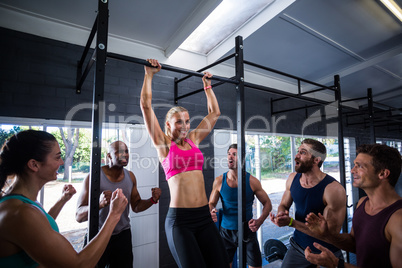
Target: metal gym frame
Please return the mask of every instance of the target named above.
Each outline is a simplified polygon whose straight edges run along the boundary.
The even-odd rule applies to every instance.
[[[311,98],[303,95],[323,90],[329,90],[334,91],[338,109],[338,135],[339,153],[344,151],[342,119],[341,93],[340,89],[339,76],[335,75],[334,85],[329,87],[250,62],[244,60],[243,53],[243,40],[241,36],[237,36],[235,40],[235,53],[197,71],[192,71],[164,64],[162,69],[188,75],[180,79],[175,78],[174,95],[174,101],[176,105],[178,100],[203,91],[202,88],[178,97],[178,84],[188,78],[194,76],[203,77],[202,71],[234,57],[235,61],[235,76],[231,78],[213,76],[212,80],[220,81],[213,86],[225,83],[234,84],[237,93],[236,104],[238,152],[238,161],[242,164],[238,171],[238,207],[239,213],[238,226],[242,226],[246,222],[245,199],[245,135],[245,87],[280,95],[285,97],[271,101],[271,114],[288,111],[272,111],[273,103],[288,98],[292,98],[316,103],[312,106],[327,105],[331,103]],[[150,66],[148,62],[144,60],[107,52],[108,22],[109,17],[108,0],[98,0],[98,13],[82,56],[77,65],[77,75],[76,94],[81,93],[81,88],[87,76],[95,62],[93,93],[92,128],[92,146],[90,171],[91,177],[90,184],[88,225],[89,231],[87,239],[91,240],[98,232],[99,224],[99,206],[98,201],[100,193],[101,150],[102,130],[102,123],[104,119],[104,88],[106,59],[110,58]],[[295,94],[285,92],[277,89],[250,83],[244,82],[244,68],[245,64],[292,78],[297,80],[299,92]],[[246,267],[246,248],[243,240],[244,234],[243,228],[238,229],[239,241],[243,241],[239,244],[239,261],[240,267]],[[344,155],[340,153],[340,161],[341,184],[345,187],[345,170]],[[83,72],[83,66],[95,35],[97,33],[96,46]],[[301,93],[301,81],[319,87],[317,89]]]
[[[298,93],[296,94],[279,92],[277,89],[268,88],[248,83],[245,84],[249,87],[281,95],[285,95],[285,97],[275,99],[271,99],[271,115],[289,112],[304,109],[307,118],[308,108],[317,107],[327,105],[337,105],[338,140],[339,161],[340,177],[340,182],[346,190],[346,175],[345,160],[344,151],[343,119],[343,108],[341,98],[340,75],[334,75],[334,84],[331,86],[322,85],[299,77],[284,73],[280,71],[245,61],[245,63],[255,67],[291,78],[297,81],[298,89]],[[274,110],[275,103],[291,98],[313,103],[314,104],[283,110]],[[327,91],[332,91],[334,94],[334,101],[325,101],[304,96],[306,95],[324,90]],[[302,92],[301,87],[302,82],[319,88]],[[343,232],[348,232],[348,225],[347,216],[346,213],[342,228]]]
[[[343,101],[344,102],[362,100],[367,100],[367,108],[360,106],[357,111],[344,112],[346,119],[346,126],[363,125],[364,128],[370,128],[370,137],[371,143],[376,143],[375,128],[380,127],[386,127],[388,131],[398,131],[402,133],[402,108],[397,108],[380,103],[374,101],[372,94],[372,89],[368,88],[366,97],[351,99]],[[363,120],[349,120],[354,117],[363,117]],[[379,107],[383,107],[386,109],[377,108],[373,106],[376,105]]]
[[[402,109],[398,109],[390,106],[375,102],[374,102],[372,94],[372,88],[368,88],[366,97],[357,98],[345,100],[342,102],[346,102],[362,100],[367,100],[367,108],[360,106],[357,111],[353,109],[354,111],[345,112],[344,114],[346,118],[346,126],[363,125],[364,129],[369,128],[370,132],[370,143],[375,145],[376,141],[375,127],[386,127],[388,131],[398,131],[402,134],[402,114],[401,116]],[[358,191],[358,199],[367,195],[363,190],[359,188]],[[387,109],[375,109],[374,104],[376,104],[379,106],[385,107]],[[351,120],[352,122],[348,122],[354,117],[359,117],[358,120]],[[363,117],[363,121],[359,118]],[[353,204],[349,206],[347,207],[353,206]]]

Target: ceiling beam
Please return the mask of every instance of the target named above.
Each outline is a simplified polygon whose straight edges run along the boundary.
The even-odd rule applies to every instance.
[[[200,1],[200,4],[194,9],[192,13],[190,13],[179,29],[173,34],[168,43],[169,43],[164,52],[166,58],[173,54],[176,50],[190,35],[208,16],[223,0],[207,0],[205,1]]]
[[[384,72],[392,76],[397,79],[401,80],[402,78],[402,77],[397,75],[398,74],[393,73],[386,69],[376,65],[398,55],[402,54],[402,45],[399,45],[387,51],[377,55],[360,63],[358,63],[349,67],[336,72],[338,74],[342,77],[344,77],[352,74],[367,68],[375,66]],[[317,83],[324,84],[325,84],[332,81],[332,76],[328,76],[318,80]]]
[[[298,20],[292,17],[287,14],[283,14],[280,18],[292,24],[306,32],[314,36],[324,42],[332,46],[346,54],[361,62],[347,68],[334,72],[342,77],[344,77],[373,66],[397,79],[402,79],[402,77],[398,76],[397,74],[393,73],[386,69],[376,65],[398,55],[402,53],[402,44],[395,47],[368,59],[366,59],[339,43],[316,30],[312,28]],[[327,84],[333,81],[333,75],[328,75],[316,81],[317,83],[322,84]]]

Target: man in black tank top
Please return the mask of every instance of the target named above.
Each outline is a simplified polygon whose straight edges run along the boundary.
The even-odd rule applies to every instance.
[[[151,188],[152,196],[148,199],[141,199],[140,195],[137,188],[137,181],[135,176],[132,172],[125,169],[129,161],[129,153],[127,145],[123,142],[119,141],[115,141],[109,145],[107,157],[109,163],[101,168],[100,183],[99,214],[99,226],[102,226],[109,212],[109,208],[111,196],[114,189],[118,188],[122,189],[133,211],[137,213],[145,210],[158,202],[161,192],[160,188]],[[129,213],[129,206],[127,206],[114,230],[108,245],[97,266],[99,268],[103,267],[118,268],[131,268],[133,265],[133,257]],[[89,185],[90,175],[88,175],[83,182],[83,188],[78,200],[76,215],[76,221],[81,222],[88,220],[88,211]]]
[[[402,243],[402,199],[395,190],[395,186],[400,176],[402,164],[401,155],[397,149],[381,144],[361,145],[357,150],[358,154],[354,162],[354,166],[352,170],[353,178],[353,186],[364,190],[367,195],[359,200],[353,219],[353,224],[350,234],[330,233],[327,228],[328,223],[323,217],[313,214],[307,215],[307,222],[311,231],[324,240],[337,246],[347,251],[356,253],[357,266],[366,268],[377,267],[385,268],[390,267],[401,267]],[[345,265],[343,261],[338,259],[329,251],[320,245],[314,245],[323,252],[316,254],[312,253],[308,247],[305,251],[306,259],[315,264],[327,267],[356,267],[349,264]]]
[[[302,140],[302,142],[295,157],[295,168],[296,172],[290,174],[286,182],[286,188],[281,201],[278,207],[277,215],[270,213],[270,218],[273,223],[279,227],[288,226],[295,228],[294,234],[290,239],[290,246],[282,262],[282,268],[312,268],[316,266],[305,259],[304,252],[305,248],[310,248],[316,252],[320,252],[312,245],[316,242],[324,242],[312,236],[313,234],[305,224],[305,217],[311,212],[323,214],[329,223],[329,229],[334,232],[340,232],[346,211],[346,196],[344,187],[332,177],[322,172],[320,168],[326,157],[326,146],[317,140],[309,139]],[[342,252],[337,248],[329,244],[324,244],[337,256],[342,258]],[[290,217],[289,210],[293,203],[295,204],[295,218]]]

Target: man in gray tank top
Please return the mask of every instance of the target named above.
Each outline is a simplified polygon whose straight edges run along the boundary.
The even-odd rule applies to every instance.
[[[102,226],[109,212],[110,199],[113,191],[118,188],[122,189],[133,211],[137,213],[145,210],[158,202],[161,192],[160,188],[151,188],[152,196],[148,199],[141,199],[140,195],[137,189],[137,182],[134,173],[123,168],[128,165],[129,157],[128,147],[124,142],[116,141],[109,145],[107,157],[109,163],[101,168],[100,184],[99,213],[99,226]],[[108,267],[131,268],[133,264],[133,259],[131,235],[129,215],[129,206],[127,206],[114,230],[108,245],[98,264],[99,268]],[[81,222],[88,221],[89,184],[90,174],[84,180],[82,190],[78,200],[76,215],[76,221]]]

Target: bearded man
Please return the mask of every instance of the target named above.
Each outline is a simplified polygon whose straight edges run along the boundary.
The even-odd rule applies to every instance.
[[[281,201],[278,207],[277,215],[270,213],[270,218],[273,223],[279,227],[288,226],[295,228],[294,234],[290,239],[290,246],[286,254],[282,263],[282,268],[295,267],[316,267],[316,265],[307,261],[304,255],[304,250],[308,247],[314,252],[320,253],[313,245],[314,241],[323,244],[339,258],[343,259],[341,250],[312,236],[313,234],[305,223],[305,219],[308,214],[312,212],[323,215],[328,223],[328,228],[334,232],[340,232],[345,217],[346,209],[346,195],[344,187],[335,179],[327,174],[321,171],[320,168],[326,157],[326,149],[325,145],[318,141],[313,139],[305,139],[302,142],[295,157],[295,172],[291,173],[288,178],[286,184],[286,188]],[[293,202],[295,205],[295,218],[289,217],[289,210]]]

